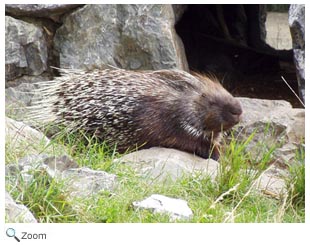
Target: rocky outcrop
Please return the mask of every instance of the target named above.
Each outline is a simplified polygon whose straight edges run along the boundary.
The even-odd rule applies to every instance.
[[[64,23],[57,31],[55,37],[55,45],[60,57],[60,66],[67,68],[83,68],[91,69],[95,67],[101,67],[106,64],[127,69],[152,70],[164,68],[173,68],[186,69],[187,66],[182,44],[179,40],[174,30],[175,17],[171,5],[86,5],[86,6],[65,17]]]
[[[15,87],[24,83],[31,83],[50,80],[53,76],[58,75],[57,70],[53,70],[51,66],[66,68],[83,68],[87,69],[100,68],[110,65],[130,69],[148,70],[166,68],[175,68],[187,70],[187,62],[182,42],[174,30],[175,14],[171,5],[91,5],[49,4],[6,4],[6,43],[5,47],[6,61],[6,87]],[[20,88],[15,88],[18,94]]]

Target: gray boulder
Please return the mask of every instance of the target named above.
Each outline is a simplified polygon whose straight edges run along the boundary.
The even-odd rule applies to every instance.
[[[82,68],[91,69],[95,67],[99,68],[105,65],[110,65],[127,69],[152,70],[164,68],[172,68],[187,69],[186,57],[182,43],[174,30],[175,19],[173,10],[171,5],[130,5],[87,5],[69,15],[65,18],[64,23],[57,31],[54,39],[56,48],[59,53],[61,68]]]
[[[289,11],[289,23],[293,44],[294,60],[296,68],[298,84],[299,86],[299,95],[304,102],[305,100],[305,4],[291,4]]]
[[[218,173],[219,163],[211,159],[204,159],[189,153],[173,149],[157,147],[154,147],[149,149],[145,149],[138,151],[125,155],[119,159],[115,160],[121,162],[130,166],[143,178],[147,178],[151,181],[157,180],[158,181],[173,181],[184,176],[193,176],[202,174],[209,175],[214,181]]]
[[[6,16],[5,19],[5,74],[6,80],[12,80],[23,75],[34,75],[34,76],[42,74],[43,72],[47,70],[47,60],[48,58],[46,41],[44,37],[42,29],[32,24]]]
[[[304,142],[305,134],[305,110],[301,109],[293,108],[289,102],[281,100],[265,100],[261,99],[239,98],[243,108],[242,120],[235,128],[241,140],[248,138],[251,134],[255,132],[255,135],[253,139],[250,143],[248,149],[251,153],[256,154],[262,153],[262,148],[270,148],[276,145],[278,148],[275,153],[278,161],[283,164],[289,164],[292,159],[295,155],[290,153],[295,152]]]

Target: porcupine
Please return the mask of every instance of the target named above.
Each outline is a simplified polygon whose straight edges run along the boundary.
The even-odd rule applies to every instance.
[[[45,84],[39,91],[44,100],[36,101],[32,111],[32,116],[42,122],[63,125],[71,131],[82,130],[95,136],[111,145],[116,145],[118,152],[122,153],[128,150],[146,148],[156,146],[179,149],[206,158],[219,159],[219,146],[218,139],[223,130],[227,130],[239,122],[242,109],[239,101],[226,91],[216,79],[197,74],[192,75],[187,72],[176,70],[140,71],[132,71],[120,69],[103,69],[90,71],[78,71],[72,72],[64,70],[64,74]]]

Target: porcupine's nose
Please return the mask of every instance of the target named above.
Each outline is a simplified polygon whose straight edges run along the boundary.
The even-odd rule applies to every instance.
[[[233,101],[236,103],[232,103],[228,105],[227,106],[223,117],[224,121],[223,125],[224,130],[227,130],[239,123],[241,119],[242,113],[242,109],[240,104],[239,101]]]
[[[241,107],[237,109],[232,111],[231,112],[232,117],[235,123],[236,124],[240,122],[242,117],[242,111]]]

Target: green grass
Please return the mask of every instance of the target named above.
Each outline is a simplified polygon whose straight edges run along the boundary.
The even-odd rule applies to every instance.
[[[251,155],[247,148],[255,135],[254,133],[242,142],[233,136],[231,140],[224,144],[225,152],[220,158],[221,167],[215,183],[211,181],[210,177],[201,173],[194,176],[185,176],[173,182],[166,183],[154,182],[151,185],[149,180],[138,175],[128,166],[112,160],[121,156],[115,150],[100,142],[95,138],[80,134],[62,134],[53,139],[49,147],[43,147],[43,152],[51,148],[57,153],[55,149],[59,149],[58,145],[63,145],[68,153],[81,166],[87,166],[93,169],[102,170],[116,175],[119,183],[116,189],[112,192],[105,191],[88,198],[68,200],[63,187],[64,183],[57,182],[49,177],[44,170],[34,170],[34,177],[30,182],[24,180],[20,175],[17,179],[7,178],[6,183],[6,188],[17,202],[26,205],[40,222],[98,222],[102,223],[129,222],[170,222],[169,217],[163,214],[155,214],[146,210],[137,210],[133,208],[132,202],[141,200],[155,193],[186,200],[194,214],[191,220],[183,222],[305,222],[305,188],[304,147],[296,155],[296,162],[290,170],[291,174],[287,179],[288,195],[278,199],[272,198],[254,190],[255,179],[265,170],[272,161],[273,153],[276,147],[268,147],[263,149],[258,156]],[[10,162],[23,156],[19,151],[15,157],[7,141],[6,161]]]

